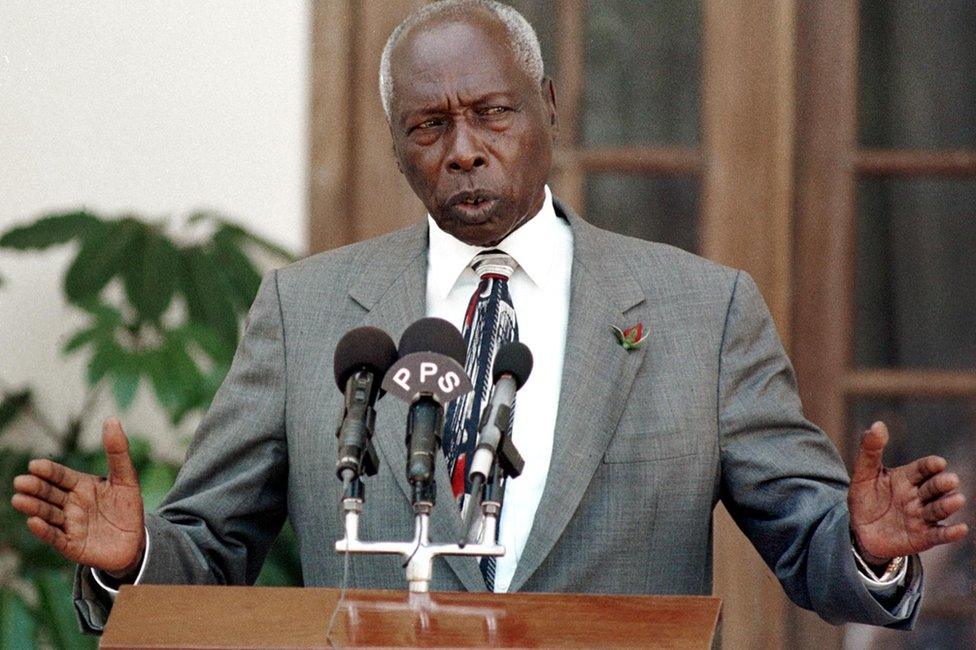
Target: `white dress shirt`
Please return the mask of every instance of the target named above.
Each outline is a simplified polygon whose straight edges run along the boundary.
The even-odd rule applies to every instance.
[[[573,245],[571,227],[555,214],[550,189],[545,187],[545,203],[540,212],[491,249],[503,250],[519,264],[508,283],[518,322],[519,340],[531,349],[534,362],[530,377],[518,393],[513,426],[513,441],[525,460],[524,472],[517,478],[508,480],[499,528],[499,542],[506,547],[506,554],[496,560],[495,592],[507,592],[534,520],[549,471],[560,392],[568,322]],[[443,318],[461,329],[466,308],[479,283],[479,278],[469,266],[476,254],[485,249],[463,243],[440,229],[428,214],[430,228],[427,276],[427,315]]]

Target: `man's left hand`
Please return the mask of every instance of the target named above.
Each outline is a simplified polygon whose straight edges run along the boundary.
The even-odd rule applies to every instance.
[[[964,507],[965,496],[958,491],[959,479],[955,473],[946,471],[947,461],[939,456],[928,456],[896,468],[885,468],[882,462],[883,451],[889,440],[887,428],[882,422],[876,422],[863,436],[853,470],[848,498],[851,526],[855,545],[863,560],[873,565],[886,565],[892,558],[916,554],[938,545],[959,541],[968,534],[968,525],[961,523],[946,526],[941,522]]]

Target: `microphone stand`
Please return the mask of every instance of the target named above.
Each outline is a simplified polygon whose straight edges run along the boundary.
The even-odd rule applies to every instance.
[[[408,474],[412,487],[412,502],[415,519],[414,539],[407,542],[372,542],[359,540],[359,521],[365,506],[365,492],[361,479],[358,475],[344,488],[342,502],[345,536],[334,544],[336,552],[351,554],[389,554],[402,556],[405,560],[405,573],[409,591],[413,593],[429,593],[433,572],[433,559],[438,556],[503,556],[506,549],[496,541],[501,498],[484,501],[481,505],[484,515],[481,542],[470,544],[436,544],[431,542],[429,530],[430,518],[435,502],[435,484],[432,471],[422,478],[412,473],[408,461]],[[469,510],[474,508],[474,500],[469,503]],[[435,455],[431,453],[431,464]]]
[[[468,544],[463,547],[457,544],[432,544],[429,535],[430,504],[415,504],[415,530],[413,539],[408,542],[369,542],[360,540],[358,536],[359,519],[363,510],[363,499],[351,498],[343,499],[345,537],[335,543],[335,550],[340,553],[401,555],[405,560],[405,571],[409,591],[413,593],[429,593],[433,572],[433,559],[439,555],[468,556],[503,556],[506,549],[494,541],[497,528],[497,514],[490,516],[486,514],[483,539],[492,541],[488,543]]]

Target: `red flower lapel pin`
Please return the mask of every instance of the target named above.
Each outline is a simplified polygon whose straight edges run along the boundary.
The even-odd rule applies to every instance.
[[[640,349],[649,334],[644,334],[644,328],[642,323],[638,323],[624,330],[622,330],[612,325],[611,328],[618,342],[627,351]]]

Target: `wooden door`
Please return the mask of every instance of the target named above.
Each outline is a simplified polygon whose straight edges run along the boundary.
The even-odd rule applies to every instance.
[[[592,222],[628,234],[671,243],[750,272],[756,278],[797,368],[807,416],[824,428],[849,460],[856,432],[875,416],[889,419],[896,437],[918,443],[893,445],[890,461],[901,461],[917,451],[957,455],[974,432],[976,420],[976,274],[965,245],[975,250],[976,135],[973,3],[969,0],[939,2],[939,12],[924,12],[925,3],[843,0],[824,2],[725,0],[513,0],[539,32],[547,71],[556,79],[560,132],[552,184],[555,192]],[[422,218],[423,209],[396,170],[376,87],[379,54],[389,32],[421,0],[321,0],[314,4],[310,180],[310,242],[314,252],[389,231]],[[725,599],[722,638],[728,648],[824,647],[893,641],[854,629],[835,628],[787,603],[778,582],[722,511],[716,514],[715,585]],[[952,588],[931,585],[919,633],[894,637],[904,644],[941,631],[972,643],[974,557],[969,544],[940,564]],[[961,455],[969,477],[976,473],[976,461]],[[912,283],[914,269],[928,272],[925,282]],[[918,91],[931,101],[901,102]],[[912,305],[939,317],[919,319]],[[889,241],[883,249],[865,242]]]
[[[800,3],[799,37],[795,243],[794,355],[808,416],[828,430],[850,463],[860,433],[876,419],[887,420],[893,437],[886,460],[895,465],[931,453],[947,456],[971,498],[976,484],[976,264],[976,6],[971,2],[923,3],[843,0],[827,3]],[[851,626],[843,633],[850,647],[976,647],[976,558],[971,540],[925,554],[927,592],[917,630],[908,634]],[[828,631],[805,620],[799,626],[806,638]],[[954,519],[973,521],[971,511]]]

